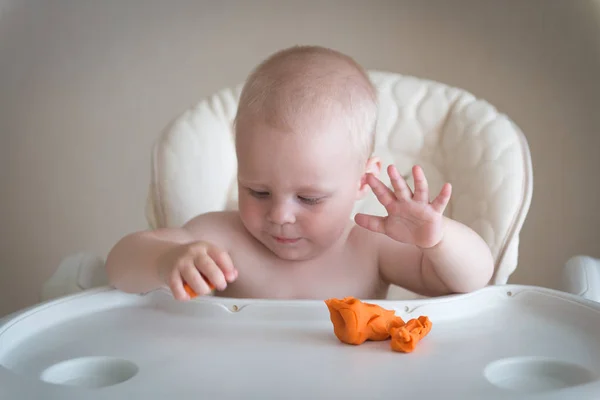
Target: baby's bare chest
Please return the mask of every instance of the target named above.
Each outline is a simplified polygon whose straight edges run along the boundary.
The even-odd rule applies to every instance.
[[[249,249],[240,249],[232,253],[232,258],[239,273],[237,281],[233,283],[224,291],[217,295],[221,296],[243,298],[281,298],[324,299],[334,297],[340,298],[350,296],[366,299],[384,298],[387,293],[387,287],[380,278],[375,255],[366,248],[349,245],[338,253],[303,262],[292,262],[281,260],[269,255],[257,254]]]

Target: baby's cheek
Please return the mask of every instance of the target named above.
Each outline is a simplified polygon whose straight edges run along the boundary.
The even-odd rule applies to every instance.
[[[240,215],[243,221],[248,224],[256,225],[261,220],[262,216],[262,210],[259,204],[251,199],[240,198],[238,207]]]
[[[342,204],[332,204],[328,207],[324,207],[319,214],[317,218],[313,221],[313,226],[325,235],[330,236],[337,236],[343,232],[347,225],[352,208],[349,208]]]

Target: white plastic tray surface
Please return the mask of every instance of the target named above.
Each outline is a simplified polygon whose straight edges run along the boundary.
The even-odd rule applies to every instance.
[[[94,289],[37,306],[0,320],[0,399],[227,399],[525,399],[600,399],[600,304],[561,292],[533,287],[508,285],[489,287],[474,293],[441,298],[404,301],[368,301],[396,311],[405,321],[426,314],[433,323],[432,329],[411,354],[391,351],[390,341],[368,342],[359,346],[343,344],[334,336],[328,310],[323,301],[289,301],[203,298],[179,303],[163,290],[143,295],[130,295],[108,288]]]

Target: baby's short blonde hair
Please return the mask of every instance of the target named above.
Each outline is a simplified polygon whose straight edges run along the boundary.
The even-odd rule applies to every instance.
[[[348,131],[351,142],[360,153],[362,159],[368,158],[373,152],[378,111],[377,100],[377,92],[364,69],[353,58],[334,50],[317,46],[296,46],[275,53],[257,66],[247,79],[241,93],[235,123],[236,136],[243,130],[243,121],[262,122],[274,128],[297,132],[304,130],[307,122],[322,121],[340,123]]]

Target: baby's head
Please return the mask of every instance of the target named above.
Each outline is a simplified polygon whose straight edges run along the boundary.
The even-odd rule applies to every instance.
[[[372,157],[377,117],[377,93],[364,70],[351,58],[336,51],[319,47],[294,47],[274,54],[258,66],[248,78],[241,94],[235,124],[238,165],[239,207],[242,220],[249,232],[279,257],[292,260],[303,260],[312,258],[332,248],[344,233],[355,202],[368,189],[365,180],[366,173],[378,173],[380,163]]]

